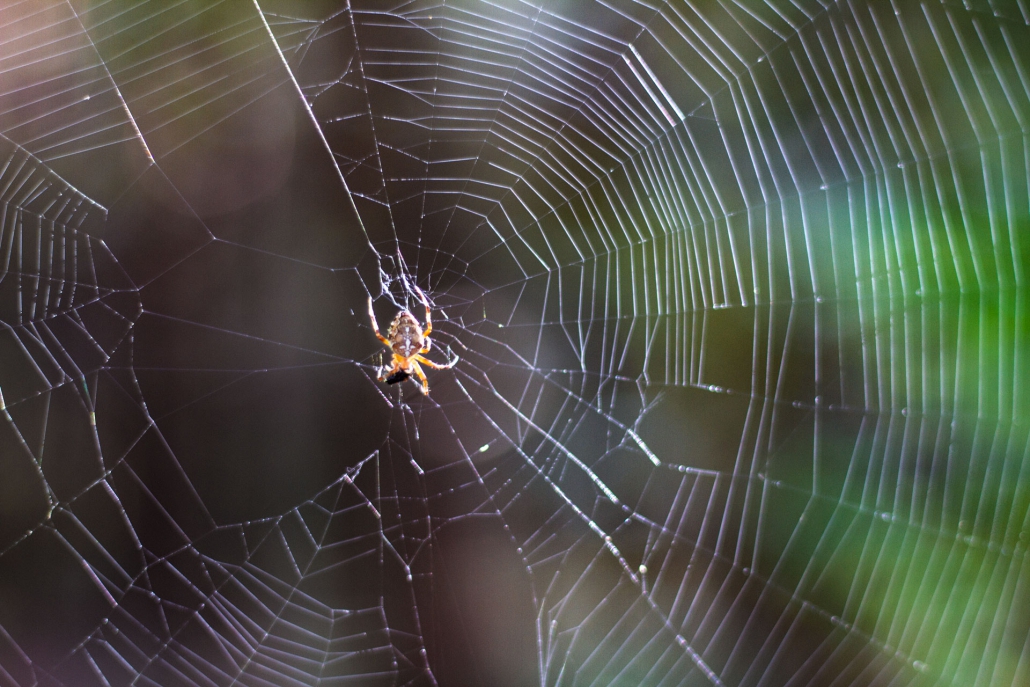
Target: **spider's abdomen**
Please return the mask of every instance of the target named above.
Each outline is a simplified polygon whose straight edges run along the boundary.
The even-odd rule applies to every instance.
[[[393,350],[396,354],[404,358],[413,357],[422,347],[422,332],[421,327],[411,314],[403,311],[395,320],[391,327],[389,339]]]
[[[405,358],[411,358],[421,347],[415,343],[412,339],[405,338],[405,339],[398,341],[393,344],[393,348],[395,352]]]

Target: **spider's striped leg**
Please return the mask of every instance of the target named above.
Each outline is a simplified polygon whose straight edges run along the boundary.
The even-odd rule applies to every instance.
[[[420,355],[415,355],[413,358],[413,362],[415,361],[423,363],[435,370],[442,370],[449,369],[458,362],[459,358],[457,356],[452,360],[444,364],[438,364]]]
[[[423,338],[428,337],[432,331],[431,312],[429,303],[425,295],[417,285],[414,286],[425,308],[425,313],[426,327],[422,334]],[[428,343],[425,350],[428,351]]]
[[[428,382],[427,378],[416,359],[420,358],[419,356],[415,356],[411,361],[411,369],[421,382],[422,386],[422,393],[427,396],[429,392]]]
[[[390,341],[380,333],[376,318],[374,313],[372,297],[368,297],[368,307],[371,323],[376,336],[383,344],[392,349]]]

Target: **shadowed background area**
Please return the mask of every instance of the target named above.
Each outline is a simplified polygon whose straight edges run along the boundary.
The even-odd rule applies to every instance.
[[[0,6],[0,685],[928,685],[1030,684],[1030,327],[1026,274],[1030,257],[1030,11],[1025,0],[776,0],[648,1],[176,2],[37,0]],[[421,289],[433,310],[431,361],[461,360],[452,370],[428,371],[430,391],[376,380],[385,357],[368,318],[369,297],[383,329],[405,307],[424,322]]]

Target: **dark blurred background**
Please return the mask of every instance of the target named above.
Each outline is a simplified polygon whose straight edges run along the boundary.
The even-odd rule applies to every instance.
[[[0,685],[359,684],[1017,685],[1030,683],[1030,486],[1027,318],[1030,15],[1024,2],[673,2],[105,2],[29,0],[0,8]],[[384,350],[373,335],[366,308],[371,296],[382,332],[401,308],[424,319],[418,288],[433,305],[432,360],[462,359],[451,371],[428,371],[431,392],[376,381]]]

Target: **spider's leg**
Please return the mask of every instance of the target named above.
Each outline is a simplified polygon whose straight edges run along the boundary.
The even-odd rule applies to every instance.
[[[444,364],[438,364],[420,355],[416,354],[412,359],[413,363],[418,364],[416,363],[420,362],[436,370],[442,370],[449,369],[458,362],[459,358],[457,356],[452,360]]]
[[[390,375],[393,371],[391,367],[384,364],[376,366],[377,379],[381,382],[385,381]],[[379,362],[382,362],[381,357]]]
[[[431,346],[431,340],[427,337],[423,337],[423,345],[419,352],[420,354],[429,353]]]
[[[380,333],[373,308],[373,302],[371,296],[368,299],[368,306],[371,323],[376,336],[383,344],[392,349],[392,346],[389,340]]]
[[[422,393],[427,396],[429,392],[428,382],[427,378],[417,361],[413,358],[410,363],[411,369],[421,382],[422,386]],[[419,356],[415,356],[417,359]]]
[[[390,366],[384,365],[378,369],[378,378],[380,382],[385,381],[389,383],[395,383],[388,380],[392,379],[396,381],[401,381],[406,377],[397,377],[398,374],[405,372],[403,364],[404,361],[395,354],[393,354]]]
[[[423,338],[428,337],[432,331],[432,327],[430,307],[427,299],[425,295],[417,285],[414,286],[425,308],[425,312],[426,328],[422,334]]]

